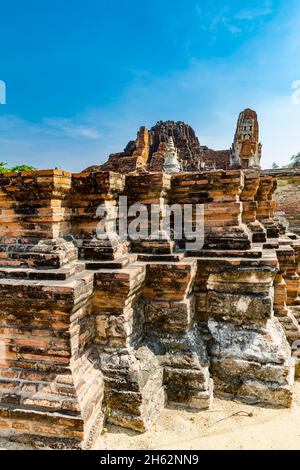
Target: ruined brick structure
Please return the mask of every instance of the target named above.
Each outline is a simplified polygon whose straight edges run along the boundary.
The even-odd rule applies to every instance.
[[[256,112],[250,109],[245,109],[239,116],[233,144],[230,150],[214,150],[201,145],[193,129],[183,122],[165,121],[160,121],[148,131],[144,126],[139,129],[136,140],[130,141],[122,152],[111,154],[107,162],[102,165],[87,168],[87,171],[96,170],[116,171],[122,173],[144,170],[157,171],[163,171],[165,158],[168,150],[168,142],[171,137],[176,147],[182,171],[193,171],[213,169],[246,168],[260,168],[261,148],[259,141],[259,127]]]
[[[292,247],[285,247],[284,251],[278,252],[281,270],[277,277],[282,274],[289,307],[284,310],[286,314],[281,317],[281,321],[285,329],[288,338],[293,348],[294,355],[299,357],[300,339],[300,309],[299,286],[298,284],[300,272],[299,267],[300,221],[299,191],[300,177],[300,171],[296,164],[293,168],[284,168],[276,170],[264,170],[262,174],[269,177],[276,178],[277,184],[277,189],[274,195],[276,206],[275,215],[284,229],[286,236],[294,240]],[[278,299],[280,295],[280,288],[278,285]],[[297,368],[299,371],[299,364]]]
[[[96,168],[77,174],[56,170],[1,174],[0,180],[0,300],[0,433],[13,439],[62,447],[89,448],[100,433],[105,421],[140,431],[149,429],[167,404],[199,410],[209,408],[215,395],[253,403],[288,407],[292,404],[295,367],[289,343],[297,337],[297,318],[293,312],[298,303],[300,243],[296,235],[286,233],[274,216],[276,179],[255,169],[219,169],[176,172],[149,171],[156,160],[163,163],[168,140],[160,136],[161,122],[154,131],[140,130],[137,141],[128,145],[124,153],[110,158],[106,165],[120,172]],[[97,209],[98,205],[115,208],[121,195],[127,196],[128,204],[142,203],[150,210],[150,205],[200,203],[204,208],[204,244],[201,249],[185,250],[185,239],[177,242],[160,231],[156,239],[122,240],[117,233],[109,238],[95,235],[100,218]],[[172,137],[180,155],[191,164],[202,151],[191,129],[180,122],[181,145],[175,131]],[[108,211],[105,222],[108,229],[113,224]]]
[[[261,143],[259,143],[259,129],[256,111],[246,109],[240,113],[238,120],[237,127],[231,151],[231,165],[244,168],[254,167],[259,169],[260,167],[261,152],[262,148]]]
[[[289,230],[299,235],[300,235],[300,208],[299,204],[300,192],[300,169],[297,165],[291,168],[285,168],[273,170],[264,170],[262,174],[271,175],[276,178],[278,190],[276,191],[275,198],[277,205],[277,216],[282,219],[283,222]]]

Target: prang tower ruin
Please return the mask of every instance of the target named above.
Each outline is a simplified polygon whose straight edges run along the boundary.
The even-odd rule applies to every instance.
[[[260,165],[262,145],[259,142],[259,127],[256,112],[250,109],[245,109],[239,116],[233,144],[231,149],[230,164],[232,166],[240,167],[244,169],[251,168],[255,168],[260,169]]]

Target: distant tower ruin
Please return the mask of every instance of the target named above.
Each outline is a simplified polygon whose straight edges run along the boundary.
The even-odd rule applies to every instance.
[[[220,169],[244,169],[251,168],[260,170],[261,148],[259,141],[259,129],[256,112],[250,109],[246,109],[240,113],[234,138],[234,144],[229,148],[218,151],[201,144],[192,127],[182,121],[159,121],[148,130],[145,126],[140,127],[135,140],[130,140],[123,151],[111,154],[105,164],[89,167],[84,171],[111,171],[124,174],[134,172],[165,172],[169,173],[184,172],[193,172]]]
[[[236,132],[234,137],[234,141],[232,145],[230,159],[230,167],[240,167],[244,169],[249,168],[255,168],[260,169],[261,149],[263,148],[259,142],[259,127],[256,112],[250,109],[246,109],[240,113],[237,124]]]
[[[181,167],[178,158],[178,153],[176,148],[175,147],[174,142],[172,137],[171,136],[168,138],[167,149],[164,159],[164,170],[168,173],[175,173],[180,171]]]

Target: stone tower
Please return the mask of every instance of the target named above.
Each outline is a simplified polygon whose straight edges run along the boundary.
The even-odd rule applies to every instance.
[[[231,150],[230,163],[232,167],[240,167],[244,169],[249,168],[260,168],[261,150],[261,145],[259,142],[259,127],[256,112],[250,109],[246,109],[241,112],[238,119],[236,131],[233,144]]]
[[[168,173],[174,173],[179,172],[181,168],[179,163],[177,150],[175,147],[174,142],[172,137],[170,136],[168,140],[167,147],[167,149],[164,160],[164,170]]]

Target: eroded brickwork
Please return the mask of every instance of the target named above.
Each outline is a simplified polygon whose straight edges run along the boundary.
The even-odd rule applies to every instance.
[[[120,173],[97,170],[74,175],[58,170],[1,174],[0,264],[0,433],[14,439],[63,447],[89,447],[100,434],[104,420],[142,432],[151,427],[166,404],[198,409],[210,408],[214,394],[256,403],[291,407],[294,375],[294,362],[286,335],[291,343],[299,337],[298,308],[300,245],[298,237],[286,232],[274,217],[273,194],[277,184],[272,176],[261,176],[258,171],[236,169],[168,174],[162,172]],[[140,202],[150,209],[151,204],[175,204],[198,203],[204,206],[204,246],[200,249],[185,251],[185,240],[177,241],[165,235],[161,227],[156,240],[123,240],[117,234],[108,240],[97,236],[97,225],[102,217],[97,212],[97,206],[115,207],[120,195],[127,196],[128,204]],[[145,165],[148,146],[152,144],[143,128],[138,136],[139,146],[129,150]],[[109,228],[113,221],[106,217],[105,224]]]
[[[260,163],[262,146],[259,142],[259,126],[256,112],[248,108],[241,112],[239,116],[234,140],[231,151],[231,164],[234,165],[240,166],[244,169],[249,168],[260,168]]]
[[[300,194],[300,170],[296,168],[285,168],[287,169],[269,170],[264,170],[263,173],[266,174],[271,175],[277,179],[278,190],[275,194],[275,200],[277,204],[277,216],[282,219],[283,223],[288,227],[289,231],[293,232],[299,235],[300,233],[300,210],[299,206]]]

